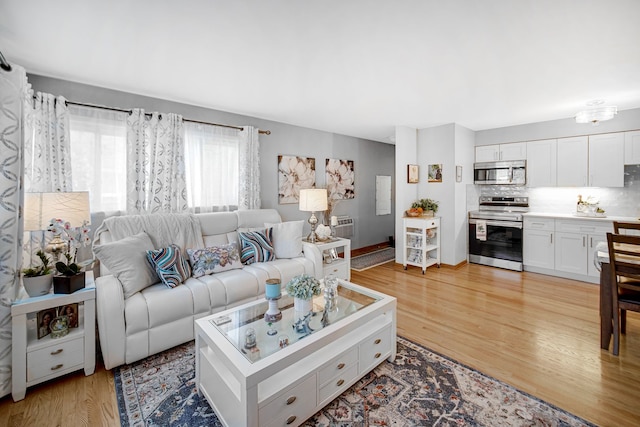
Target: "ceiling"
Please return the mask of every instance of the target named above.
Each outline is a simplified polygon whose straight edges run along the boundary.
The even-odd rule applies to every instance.
[[[640,0],[404,0],[400,1],[380,0],[249,0],[237,1],[203,0],[162,1],[142,0],[1,0],[0,5],[0,48],[6,58],[38,74],[388,143],[396,125],[423,128],[454,122],[473,130],[480,130],[571,117],[590,100],[601,99],[621,110],[640,107]]]

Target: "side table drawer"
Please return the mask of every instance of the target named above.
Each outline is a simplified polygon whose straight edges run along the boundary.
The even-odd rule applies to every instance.
[[[30,382],[56,373],[77,365],[82,365],[84,362],[84,341],[82,337],[76,339],[58,344],[54,342],[48,347],[27,353],[27,381]]]
[[[352,380],[356,378],[358,373],[358,366],[356,362],[350,366],[346,368],[338,375],[319,389],[318,399],[321,405],[327,399],[346,389]]]
[[[258,414],[259,425],[277,426],[298,425],[312,415],[312,411],[316,406],[316,375],[311,376],[296,386],[282,392],[272,401],[263,407],[259,409]]]
[[[323,272],[325,277],[330,274],[332,274],[339,278],[346,280],[348,271],[347,267],[347,263],[342,259],[338,259],[331,263],[323,265]]]
[[[362,341],[359,346],[360,356],[360,372],[366,372],[373,366],[377,365],[390,355],[391,347],[391,326],[388,326],[373,334]]]
[[[330,379],[344,371],[351,365],[358,361],[358,352],[356,347],[355,347],[335,358],[326,364],[318,373],[318,385],[321,387]]]

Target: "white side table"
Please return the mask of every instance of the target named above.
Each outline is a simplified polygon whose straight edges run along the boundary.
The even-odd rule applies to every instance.
[[[86,272],[86,287],[71,294],[49,294],[37,297],[29,297],[23,290],[19,297],[11,306],[12,322],[12,395],[14,402],[24,399],[28,387],[83,368],[86,376],[95,372],[95,286],[92,272]],[[78,302],[78,328],[69,328],[69,333],[63,337],[53,339],[50,334],[38,340],[37,335],[37,312]]]
[[[321,241],[319,240],[314,243],[303,241],[305,251],[310,250],[316,252],[316,258],[322,261],[323,274],[322,277],[332,274],[341,279],[346,280],[350,280],[350,268],[351,246],[350,239],[342,238],[337,237],[327,241]],[[343,250],[343,257],[337,257],[338,250]]]

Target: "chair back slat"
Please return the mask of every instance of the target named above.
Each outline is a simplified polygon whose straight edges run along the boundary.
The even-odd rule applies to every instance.
[[[612,277],[615,280],[611,283],[616,283],[615,277],[619,276],[630,278],[636,280],[640,280],[640,236],[623,235],[617,234],[607,233],[607,238]]]
[[[614,234],[634,235],[640,235],[640,222],[626,222],[614,221],[613,224]]]

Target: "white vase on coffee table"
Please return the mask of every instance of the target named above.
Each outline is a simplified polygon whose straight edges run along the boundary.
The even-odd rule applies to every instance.
[[[294,297],[294,309],[295,311],[303,314],[307,314],[308,312],[312,310],[312,300],[310,300]]]

